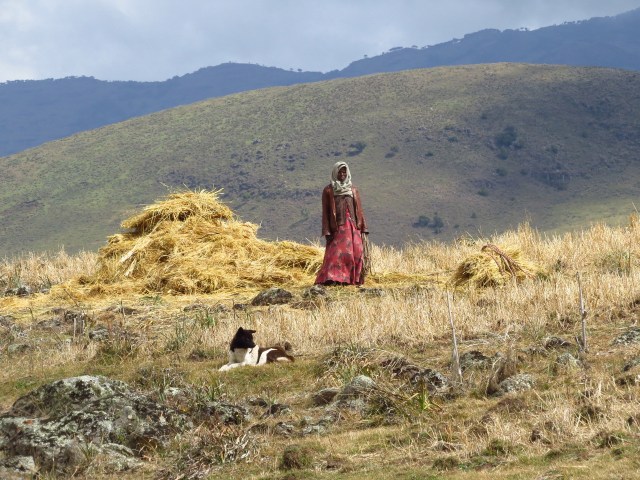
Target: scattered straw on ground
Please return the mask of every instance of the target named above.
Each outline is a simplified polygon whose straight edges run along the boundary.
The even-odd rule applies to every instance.
[[[480,252],[469,256],[459,265],[450,281],[452,285],[457,287],[467,285],[479,287],[501,286],[513,280],[517,282],[544,274],[544,270],[539,266],[525,258],[520,249],[515,246],[507,246],[501,249],[492,244],[485,244]]]
[[[142,293],[203,294],[242,289],[308,285],[313,283],[314,277],[322,262],[322,252],[319,248],[287,241],[269,242],[256,238],[257,225],[238,220],[230,209],[218,200],[220,191],[190,191],[170,194],[167,199],[146,207],[142,212],[122,222],[122,227],[130,231],[110,236],[107,243],[98,253],[98,267],[94,275],[76,280],[75,285],[65,287],[81,290],[86,294]]]

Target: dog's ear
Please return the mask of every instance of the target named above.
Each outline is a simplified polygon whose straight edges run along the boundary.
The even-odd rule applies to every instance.
[[[247,333],[253,334],[256,333],[256,330],[243,330]]]
[[[237,334],[239,334],[243,332],[245,330],[241,327],[239,327],[236,333]]]

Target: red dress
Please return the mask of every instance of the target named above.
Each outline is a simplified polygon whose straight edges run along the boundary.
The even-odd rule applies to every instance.
[[[361,285],[364,280],[362,275],[363,261],[363,247],[361,233],[356,227],[348,211],[346,211],[346,220],[343,225],[339,225],[334,233],[331,241],[327,243],[323,263],[315,282],[316,284],[335,283],[354,285]]]

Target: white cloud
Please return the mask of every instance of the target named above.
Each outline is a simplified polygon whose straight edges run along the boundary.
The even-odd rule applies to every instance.
[[[364,55],[372,56],[397,46],[423,46],[443,42],[485,28],[533,28],[599,16],[613,15],[639,7],[640,0],[491,0],[324,0],[320,3],[316,0],[0,0],[0,81],[29,78],[58,78],[73,75],[87,75],[106,80],[162,80],[228,61],[256,63],[284,68],[323,71],[343,68]]]

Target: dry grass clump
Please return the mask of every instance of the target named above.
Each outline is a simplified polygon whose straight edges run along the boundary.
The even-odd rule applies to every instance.
[[[532,278],[544,273],[544,269],[525,258],[519,247],[510,245],[501,249],[492,244],[487,244],[482,247],[480,252],[470,255],[459,265],[450,281],[456,287],[470,284],[476,287],[489,287],[502,286],[513,280],[520,282],[528,278]]]
[[[146,207],[143,212],[125,220],[121,226],[131,231],[109,237],[108,244],[98,251],[98,268],[95,274],[82,280],[78,283],[89,285],[90,293],[135,293],[158,292],[182,294],[205,294],[223,290],[266,288],[277,285],[293,286],[312,283],[312,276],[322,263],[322,251],[318,248],[287,241],[269,242],[256,238],[257,225],[239,221],[230,209],[219,201],[219,191],[189,191],[170,194],[167,199]]]
[[[22,286],[27,286],[34,292],[49,288],[53,285],[67,281],[77,276],[92,271],[95,267],[96,257],[95,253],[83,251],[71,256],[62,249],[58,252],[24,253],[12,259],[5,258],[0,261],[0,293],[5,290]]]

